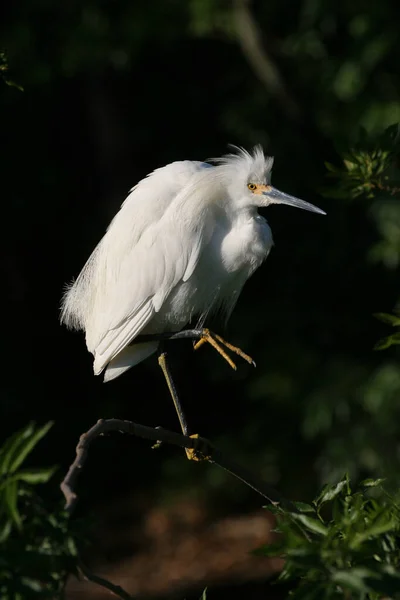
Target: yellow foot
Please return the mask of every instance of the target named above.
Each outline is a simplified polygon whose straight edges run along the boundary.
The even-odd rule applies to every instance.
[[[210,444],[203,438],[202,438],[197,434],[193,434],[188,437],[195,439],[197,442],[194,448],[185,448],[186,453],[189,460],[197,461],[210,460],[211,456],[210,449],[211,451]]]
[[[256,367],[256,365],[253,359],[239,348],[227,342],[220,336],[216,334],[205,328],[203,331],[202,337],[194,344],[194,350],[196,350],[206,343],[209,343],[228,363],[235,371],[237,367],[235,364],[225,351],[222,346],[224,346],[231,351],[238,355],[250,364]]]

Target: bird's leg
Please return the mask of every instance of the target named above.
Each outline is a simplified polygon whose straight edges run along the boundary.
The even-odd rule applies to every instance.
[[[209,343],[228,363],[236,371],[236,365],[228,355],[224,349],[223,346],[236,354],[252,365],[256,366],[253,359],[239,348],[227,342],[220,336],[212,332],[206,328],[202,328],[198,329],[192,329],[169,333],[167,332],[156,334],[145,334],[137,336],[134,340],[132,344],[146,342],[185,339],[192,339],[197,340],[194,346],[195,351],[205,343]]]
[[[168,386],[178,417],[181,427],[182,431],[184,435],[188,435],[188,427],[186,419],[184,415],[180,401],[178,395],[167,361],[167,353],[161,349],[158,356],[158,363],[161,368]]]
[[[182,408],[176,388],[167,362],[167,353],[161,349],[158,355],[158,362],[161,368],[168,386],[176,410],[183,434],[188,437],[199,438],[198,434],[191,435],[189,436],[189,432],[187,422],[183,412]],[[197,449],[190,449],[186,448],[185,451],[188,459],[198,461],[203,459],[202,455],[195,451]]]

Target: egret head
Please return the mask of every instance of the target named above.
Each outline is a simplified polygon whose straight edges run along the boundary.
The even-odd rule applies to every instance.
[[[227,184],[230,197],[236,201],[241,205],[264,207],[274,204],[283,204],[322,214],[327,214],[322,210],[307,202],[280,191],[272,186],[270,182],[273,163],[273,157],[265,157],[261,146],[256,146],[251,154],[241,148],[236,148],[238,154],[230,154],[217,161],[223,169],[223,171],[227,176]]]

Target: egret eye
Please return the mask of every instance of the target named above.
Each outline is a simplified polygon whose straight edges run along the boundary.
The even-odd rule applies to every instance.
[[[249,190],[254,191],[256,188],[257,187],[256,184],[252,183],[249,183],[247,186]]]

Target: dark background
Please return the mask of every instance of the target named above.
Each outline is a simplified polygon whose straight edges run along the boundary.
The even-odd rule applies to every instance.
[[[153,169],[178,159],[202,160],[225,153],[229,142],[250,148],[258,142],[275,158],[273,185],[326,209],[326,218],[278,205],[266,211],[276,245],[266,263],[247,284],[224,335],[256,358],[257,369],[241,364],[236,374],[208,347],[193,355],[189,342],[176,342],[171,348],[173,371],[191,426],[294,499],[309,501],[321,484],[349,471],[352,477],[397,475],[399,466],[400,409],[399,405],[400,373],[395,350],[375,352],[372,347],[387,330],[372,314],[392,311],[397,303],[400,248],[400,210],[397,199],[332,200],[321,193],[329,183],[324,161],[339,162],[339,149],[355,142],[361,125],[372,135],[400,119],[398,5],[394,0],[367,3],[327,1],[214,2],[210,0],[134,2],[128,0],[56,3],[45,0],[25,0],[9,4],[0,24],[1,45],[7,49],[13,78],[25,92],[3,85],[0,89],[3,292],[1,406],[0,434],[3,438],[32,419],[41,422],[55,420],[54,428],[35,453],[36,464],[60,464],[59,479],[72,459],[78,436],[101,417],[119,417],[154,426],[178,429],[173,406],[154,357],[108,385],[92,375],[92,362],[81,335],[67,331],[58,324],[60,298],[65,284],[77,275],[131,187]],[[170,505],[184,497],[196,498],[214,515],[245,514],[259,508],[263,500],[219,470],[187,462],[177,450],[150,451],[147,443],[115,435],[96,442],[81,483],[82,516],[128,497],[144,499],[134,518],[153,505]],[[267,597],[267,584],[245,590],[254,597]]]

